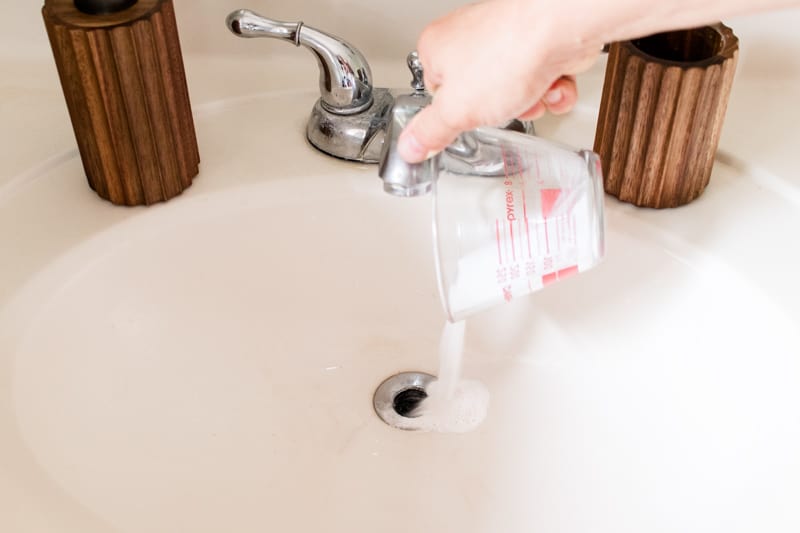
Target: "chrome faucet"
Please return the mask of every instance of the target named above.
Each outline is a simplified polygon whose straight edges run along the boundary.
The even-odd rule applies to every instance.
[[[388,89],[373,87],[371,70],[365,57],[354,47],[345,41],[299,22],[291,23],[270,20],[251,11],[242,9],[232,12],[227,18],[227,26],[235,35],[248,38],[259,37],[278,39],[308,48],[318,60],[320,74],[319,83],[321,97],[315,103],[306,131],[308,140],[321,151],[338,158],[367,163],[377,163],[381,150],[386,117],[392,105],[394,98]]]
[[[429,192],[439,168],[444,164],[450,171],[478,174],[493,176],[502,175],[502,158],[483,145],[478,132],[464,134],[440,155],[418,164],[407,164],[396,153],[396,143],[400,132],[414,114],[431,101],[430,95],[425,91],[422,67],[415,52],[409,54],[407,62],[413,76],[412,84],[413,92],[373,87],[370,67],[364,55],[348,42],[299,22],[293,23],[270,20],[249,10],[241,9],[229,14],[225,23],[233,34],[244,38],[261,37],[277,39],[308,48],[318,60],[320,74],[319,83],[321,96],[314,105],[306,130],[307,138],[314,147],[334,157],[365,163],[379,163],[379,174],[384,182],[384,190],[396,196],[418,196]],[[514,120],[504,128],[532,133],[532,125]]]
[[[416,52],[408,54],[407,63],[413,75],[412,83],[413,93],[396,96],[386,123],[386,131],[380,156],[378,174],[384,182],[384,190],[392,195],[409,197],[427,194],[431,189],[439,169],[440,155],[429,158],[421,163],[409,164],[402,159],[396,149],[400,133],[416,113],[431,102],[431,97],[425,90],[422,66]]]

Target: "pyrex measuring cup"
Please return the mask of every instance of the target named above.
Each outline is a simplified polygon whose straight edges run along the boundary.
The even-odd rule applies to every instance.
[[[598,156],[590,151],[578,151],[540,138],[499,129],[485,128],[467,134],[442,154],[438,177],[434,183],[434,239],[440,294],[449,320],[456,321],[503,302],[510,302],[559,280],[595,266],[604,255],[604,230],[602,173]]]

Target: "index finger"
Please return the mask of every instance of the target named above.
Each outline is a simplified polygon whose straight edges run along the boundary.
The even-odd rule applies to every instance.
[[[441,151],[454,141],[457,136],[469,127],[465,120],[463,124],[449,121],[442,115],[442,107],[435,98],[432,103],[415,115],[400,135],[397,148],[401,157],[408,163],[418,163]]]

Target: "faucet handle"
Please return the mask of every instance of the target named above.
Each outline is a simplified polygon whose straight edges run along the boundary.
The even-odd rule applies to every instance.
[[[327,111],[336,115],[350,115],[358,113],[370,107],[373,103],[372,88],[372,75],[368,62],[361,52],[345,40],[306,25],[302,22],[285,22],[269,19],[249,10],[239,9],[229,14],[226,20],[227,27],[235,35],[246,38],[259,37],[276,39],[309,49],[314,55],[319,65],[320,104]]]
[[[418,52],[413,51],[407,55],[407,64],[412,74],[413,78],[410,86],[417,91],[424,91],[425,89],[423,66],[419,58]]]

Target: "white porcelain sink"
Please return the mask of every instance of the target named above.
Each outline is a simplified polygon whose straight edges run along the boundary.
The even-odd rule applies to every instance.
[[[194,185],[175,201],[147,209],[118,209],[98,199],[86,186],[76,154],[57,154],[49,164],[0,190],[0,246],[4,251],[0,289],[0,531],[125,532],[317,532],[708,532],[797,531],[800,526],[800,288],[795,278],[800,256],[793,231],[800,226],[797,198],[778,190],[775,177],[723,154],[705,196],[686,208],[664,211],[640,210],[608,199],[607,260],[598,268],[514,304],[479,316],[467,324],[465,376],[483,381],[492,395],[489,416],[478,430],[466,434],[408,433],[383,425],[372,409],[372,393],[384,378],[404,370],[436,371],[438,337],[444,320],[436,292],[430,236],[430,199],[397,199],[383,193],[374,168],[332,160],[308,148],[301,133],[314,93],[289,91],[229,100],[196,107],[203,168]],[[594,109],[582,107],[567,119],[541,121],[540,134],[586,147],[594,131]]]

